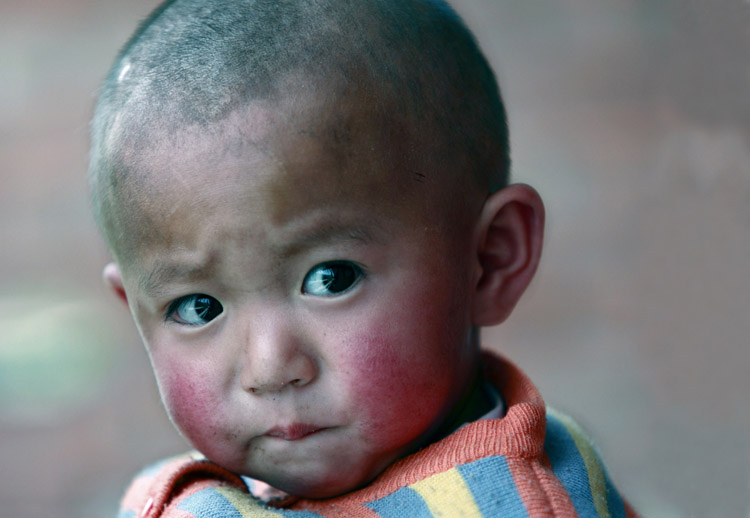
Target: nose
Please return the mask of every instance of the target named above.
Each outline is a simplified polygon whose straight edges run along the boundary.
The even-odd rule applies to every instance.
[[[291,387],[304,387],[316,378],[318,371],[317,363],[310,351],[309,345],[295,332],[296,327],[288,318],[266,315],[261,318],[254,319],[246,334],[243,345],[240,380],[243,390],[253,394],[275,393]]]

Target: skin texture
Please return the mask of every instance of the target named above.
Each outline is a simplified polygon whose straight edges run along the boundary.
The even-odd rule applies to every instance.
[[[165,406],[176,427],[197,449],[222,466],[298,496],[320,498],[341,494],[368,483],[392,462],[487,411],[478,383],[478,326],[503,320],[534,273],[541,246],[542,204],[529,188],[510,188],[489,198],[469,185],[458,193],[450,177],[411,165],[418,162],[402,152],[400,141],[354,104],[324,109],[313,99],[291,99],[279,107],[255,102],[208,132],[187,127],[176,135],[158,139],[139,164],[144,180],[138,217],[122,223],[135,255],[105,268],[105,280],[128,302],[151,359]],[[347,291],[322,297],[305,290],[305,279],[321,262],[348,261],[364,273]],[[223,311],[204,325],[189,325],[168,309],[176,299],[193,294],[206,294],[220,302]]]

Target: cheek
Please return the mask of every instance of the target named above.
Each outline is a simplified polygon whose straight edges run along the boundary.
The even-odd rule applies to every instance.
[[[162,364],[162,368],[157,371],[157,377],[162,398],[167,411],[173,423],[188,440],[197,448],[203,451],[207,445],[214,441],[219,430],[221,406],[219,405],[220,399],[213,391],[211,384],[203,380],[211,379],[210,375],[182,362],[172,362],[168,361]]]
[[[349,389],[357,398],[353,403],[365,413],[364,432],[369,439],[383,447],[400,447],[409,444],[440,424],[461,392],[472,370],[476,353],[470,339],[470,321],[466,313],[467,304],[461,279],[446,278],[441,272],[449,268],[424,258],[418,262],[426,269],[423,275],[404,278],[377,295],[378,301],[368,305],[366,312],[354,318],[360,326],[351,334],[342,357],[347,358],[351,372]]]
[[[451,400],[453,372],[456,363],[445,346],[458,347],[450,338],[433,330],[445,328],[445,323],[427,322],[419,318],[404,322],[393,316],[382,320],[378,319],[348,338],[341,357],[346,359],[343,367],[347,377],[348,386],[344,388],[351,394],[350,404],[359,411],[365,436],[380,447],[391,447],[398,448],[411,442],[440,420],[446,409],[447,402]]]

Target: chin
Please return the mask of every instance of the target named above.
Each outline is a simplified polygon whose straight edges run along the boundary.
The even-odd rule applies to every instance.
[[[339,472],[336,477],[327,478],[313,475],[301,481],[298,474],[291,478],[278,479],[275,484],[273,480],[269,480],[267,483],[287,493],[301,498],[318,499],[332,498],[349,492],[366,484],[370,480],[363,480],[355,479],[348,475],[345,479],[341,478],[341,472]]]
[[[330,498],[342,495],[363,487],[377,477],[382,470],[368,470],[361,469],[357,470],[340,466],[332,466],[328,469],[306,470],[304,474],[296,471],[288,476],[280,475],[259,478],[270,485],[287,493],[301,498],[318,499]]]

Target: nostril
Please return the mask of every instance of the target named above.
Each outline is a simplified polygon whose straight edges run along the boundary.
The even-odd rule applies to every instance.
[[[279,385],[266,388],[253,387],[249,387],[246,389],[248,393],[259,394],[263,393],[267,390],[275,391],[282,390],[285,386],[289,385],[296,386],[303,383],[303,379],[297,378],[290,381],[280,383]]]

